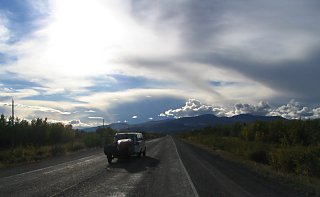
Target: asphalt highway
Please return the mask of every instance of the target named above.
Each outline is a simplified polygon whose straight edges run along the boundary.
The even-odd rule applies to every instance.
[[[84,153],[80,153],[70,156],[60,158],[56,158],[34,165],[30,165],[0,170],[0,196],[150,196],[154,197],[173,196],[285,196],[297,196],[296,194],[287,189],[282,188],[278,184],[267,182],[260,177],[249,170],[238,166],[195,146],[186,143],[169,136],[161,137],[147,142],[147,156],[139,158],[134,157],[127,161],[126,159],[120,160],[114,159],[112,164],[108,164],[102,149],[93,150]]]

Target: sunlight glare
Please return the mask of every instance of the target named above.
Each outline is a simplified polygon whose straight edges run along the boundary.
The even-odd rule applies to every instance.
[[[89,1],[83,0],[71,1],[57,1],[53,8],[52,15],[53,21],[46,30],[49,38],[46,54],[48,61],[54,72],[59,72],[59,75],[81,77],[92,76],[104,73],[111,73],[115,68],[114,62],[118,59],[120,53],[128,52],[136,46],[136,42],[141,34],[139,28],[130,17],[125,14],[126,7],[116,1],[110,1],[106,4],[96,0]]]

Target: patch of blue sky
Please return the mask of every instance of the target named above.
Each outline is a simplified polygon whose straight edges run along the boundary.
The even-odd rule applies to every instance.
[[[9,43],[13,43],[20,40],[31,33],[34,30],[38,28],[37,22],[36,24],[35,22],[36,20],[41,19],[47,16],[43,11],[41,12],[33,7],[31,4],[31,1],[25,0],[1,0],[0,3],[0,11],[1,11],[5,14],[9,21],[8,28],[10,29],[11,35],[9,42]]]
[[[31,100],[48,101],[58,101],[56,102],[62,101],[71,102],[75,102],[79,103],[79,101],[77,101],[65,94],[49,94],[51,95],[39,94],[41,95],[37,95],[25,97],[22,99],[27,100]]]
[[[6,63],[7,61],[6,60],[7,58],[5,54],[0,52],[0,65]]]
[[[210,84],[213,86],[218,87],[232,85],[236,84],[236,82],[230,82],[222,81],[218,81],[214,80],[216,81],[210,81]]]
[[[26,100],[30,100],[47,101],[63,101],[75,103],[86,103],[75,99],[74,100],[74,96],[71,92],[67,92],[52,94],[47,94],[47,90],[45,89],[38,88],[39,86],[35,87],[29,87],[32,89],[36,90],[39,94],[37,95],[27,96],[22,99]]]
[[[9,106],[0,106],[0,115],[3,114],[8,118],[8,116],[7,115],[11,113],[11,107]]]
[[[2,86],[7,88],[16,90],[19,89],[25,89],[35,87],[40,87],[42,86],[38,84],[30,81],[18,78],[15,74],[11,73],[6,73],[8,74],[1,74],[0,77],[0,82],[2,85]]]
[[[143,88],[153,88],[160,87],[162,88],[169,84],[166,83],[168,82],[157,81],[159,80],[153,80],[143,77],[138,77],[122,75],[117,74],[115,75],[111,75],[108,77],[96,77],[94,80],[95,85],[88,88],[88,90],[95,92],[114,92],[122,90],[132,89]]]
[[[180,106],[185,104],[185,100],[183,99],[169,98],[168,97],[158,98],[150,97],[152,98],[146,98],[136,102],[132,103],[124,103],[115,107],[115,108],[110,109],[109,113],[112,114],[117,114],[117,116],[115,122],[118,121],[124,122],[122,121],[126,120],[132,124],[140,123],[148,121],[150,121],[149,118],[152,117],[154,121],[159,120],[165,119],[167,118],[159,117],[158,115],[169,109],[175,109],[180,107]],[[137,118],[133,119],[132,116],[137,116]]]
[[[1,53],[0,51],[0,65],[3,64],[5,64],[12,61],[16,61],[17,59],[17,57],[8,55],[9,54]]]

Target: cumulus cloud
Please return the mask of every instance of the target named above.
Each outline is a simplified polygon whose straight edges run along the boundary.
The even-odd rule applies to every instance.
[[[199,100],[194,99],[190,99],[184,104],[186,105],[182,107],[177,109],[172,109],[168,110],[163,113],[162,113],[158,116],[165,117],[172,117],[176,118],[185,117],[189,117],[196,116],[204,114],[212,114],[220,116],[225,114],[226,111],[223,108],[209,105],[202,104]]]
[[[312,110],[314,115],[312,116],[315,118],[320,118],[320,107],[318,108],[316,108]]]
[[[261,101],[256,105],[248,104],[236,104],[235,107],[235,114],[251,114],[260,115],[264,115],[268,114],[271,110],[271,106],[267,103],[269,102]]]
[[[304,106],[300,103],[294,100],[291,100],[288,104],[281,106],[269,112],[269,115],[277,116],[281,116],[288,119],[301,119],[318,118],[319,116],[319,108],[316,108],[314,109]]]
[[[68,123],[73,124],[78,124],[82,122],[79,120],[73,120]]]
[[[283,117],[287,119],[314,119],[320,117],[320,107],[316,108],[311,108],[303,105],[295,100],[291,100],[288,104],[276,107],[269,105],[269,103],[265,101],[261,101],[257,104],[249,104],[245,103],[243,104],[239,103],[235,105],[233,109],[231,109],[215,106],[203,104],[199,101],[194,99],[189,99],[183,107],[175,109],[170,109],[159,115],[161,117],[172,117],[176,118],[185,117],[196,116],[206,114],[213,114],[219,116],[232,116],[242,114],[249,114],[267,116],[279,116]]]
[[[72,120],[67,123],[73,126],[73,128],[78,128],[91,127],[96,125],[91,124],[89,124],[85,123],[80,121],[82,120]]]

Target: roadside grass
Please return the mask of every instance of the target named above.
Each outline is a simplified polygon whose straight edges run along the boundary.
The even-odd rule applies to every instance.
[[[75,152],[86,148],[85,144],[81,141],[78,141],[74,142],[69,142],[64,144],[40,146],[38,147],[30,145],[28,146],[20,146],[9,149],[6,149],[0,150],[0,168],[6,168],[4,167],[14,166],[26,163],[31,163],[39,161],[48,158],[60,155],[64,155],[71,152]]]
[[[232,162],[239,164],[259,174],[266,179],[279,183],[288,188],[297,191],[303,196],[320,196],[320,183],[319,174],[320,164],[319,147],[281,147],[280,145],[272,144],[265,144],[261,142],[251,142],[242,140],[236,137],[221,137],[205,134],[196,134],[190,135],[181,136],[183,140],[201,147]]]

